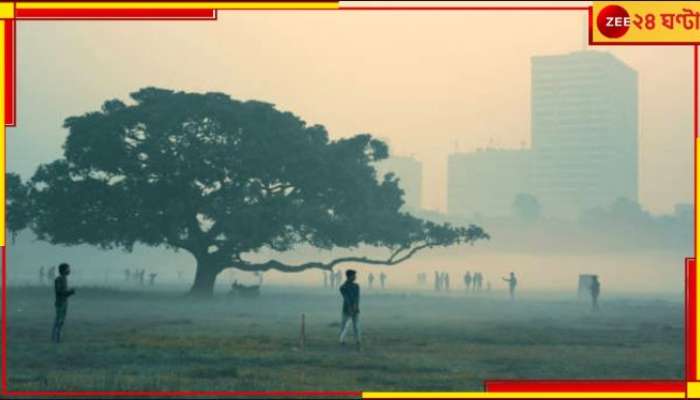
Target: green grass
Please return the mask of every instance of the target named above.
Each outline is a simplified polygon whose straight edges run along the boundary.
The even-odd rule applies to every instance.
[[[648,298],[604,299],[601,313],[590,313],[588,306],[567,298],[526,297],[511,305],[502,293],[478,296],[387,293],[366,293],[360,307],[364,342],[361,350],[337,345],[339,300],[334,291],[266,287],[261,298],[235,300],[221,296],[209,301],[192,301],[176,291],[143,292],[80,288],[70,304],[62,345],[56,346],[49,341],[53,310],[50,288],[29,287],[8,289],[8,377],[10,390],[243,390],[461,391],[481,390],[485,379],[681,379],[683,375],[683,303]],[[306,313],[306,349],[299,349],[300,313]]]

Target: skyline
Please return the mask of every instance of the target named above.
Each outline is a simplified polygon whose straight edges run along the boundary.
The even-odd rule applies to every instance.
[[[254,99],[271,102],[304,118],[309,124],[325,124],[333,139],[365,132],[391,139],[393,154],[413,156],[423,164],[423,206],[428,209],[446,210],[447,155],[489,146],[516,149],[530,145],[530,57],[581,50],[583,16],[572,14],[435,13],[422,15],[396,12],[377,14],[360,13],[345,14],[301,12],[251,13],[222,13],[217,22],[161,23],[24,22],[18,25],[18,127],[8,131],[8,169],[29,177],[38,165],[59,156],[66,131],[60,128],[64,118],[97,109],[105,99],[126,98],[128,93],[150,85],[190,91],[223,91],[241,100]],[[654,213],[672,212],[674,204],[692,201],[691,84],[692,50],[668,48],[592,48],[612,53],[640,72],[640,203]],[[490,35],[488,42],[468,41],[497,18],[514,28]],[[152,48],[159,48],[158,57],[152,57]],[[182,58],[182,49],[186,48],[189,56]]]

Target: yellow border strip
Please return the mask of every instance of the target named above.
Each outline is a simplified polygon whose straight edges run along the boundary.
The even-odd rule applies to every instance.
[[[686,387],[687,393],[687,397],[690,398],[700,398],[700,382],[687,382]]]
[[[15,17],[14,10],[14,4],[10,2],[0,2],[0,19],[11,19]]]
[[[132,2],[20,2],[16,3],[16,9],[214,9],[218,10],[237,9],[336,9],[340,6],[337,1],[321,2]]]
[[[635,399],[650,398],[675,398],[673,399],[685,398],[685,392],[362,392],[362,399],[374,399],[421,398],[426,399],[430,398],[441,399],[472,398],[525,398],[529,399],[536,398],[631,398]]]

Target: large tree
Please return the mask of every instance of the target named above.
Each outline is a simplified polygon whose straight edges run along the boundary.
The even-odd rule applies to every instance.
[[[387,145],[367,134],[331,141],[323,125],[308,126],[294,114],[277,110],[272,104],[256,101],[239,102],[222,93],[188,93],[147,87],[131,94],[132,104],[110,99],[98,111],[68,118],[63,126],[69,130],[62,158],[40,166],[28,184],[33,212],[31,226],[40,239],[63,245],[92,244],[106,249],[118,247],[130,251],[136,243],[182,249],[194,255],[197,266],[191,293],[211,295],[216,276],[228,266],[247,271],[277,270],[296,273],[312,268],[328,270],[341,263],[396,265],[426,248],[472,242],[489,237],[479,226],[459,227],[422,220],[400,211],[403,193],[396,177],[390,174],[377,179],[374,163],[387,157]],[[251,262],[249,254],[262,250],[287,251],[303,244],[323,249],[384,247],[387,257],[346,256],[329,262],[313,261],[293,266],[273,259],[263,262]]]
[[[30,224],[32,219],[31,206],[29,194],[29,187],[22,183],[21,177],[14,173],[6,173],[6,218],[7,230],[11,233],[13,242],[18,232],[27,228]]]

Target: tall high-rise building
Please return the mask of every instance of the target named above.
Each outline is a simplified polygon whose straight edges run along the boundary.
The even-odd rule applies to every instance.
[[[575,217],[582,210],[599,206],[608,206],[620,196],[638,202],[638,79],[637,72],[609,53],[594,51],[580,51],[562,55],[532,57],[531,117],[532,143],[534,166],[531,178],[534,192],[541,204],[544,214],[561,217]]]
[[[617,198],[623,197],[638,202],[638,91],[637,72],[609,53],[593,51],[582,51],[561,55],[532,57],[531,120],[532,148],[519,150],[489,150],[450,155],[448,162],[448,210],[449,214],[499,216],[510,214],[515,195],[525,193],[534,195],[540,204],[544,215],[565,218],[576,218],[580,212],[590,208],[610,206]]]
[[[378,172],[377,176],[380,181],[383,179],[384,175],[390,172],[395,174],[399,179],[399,186],[404,192],[404,208],[410,210],[417,210],[421,209],[422,199],[422,166],[421,162],[412,157],[392,155],[390,157],[377,163],[376,167]]]

